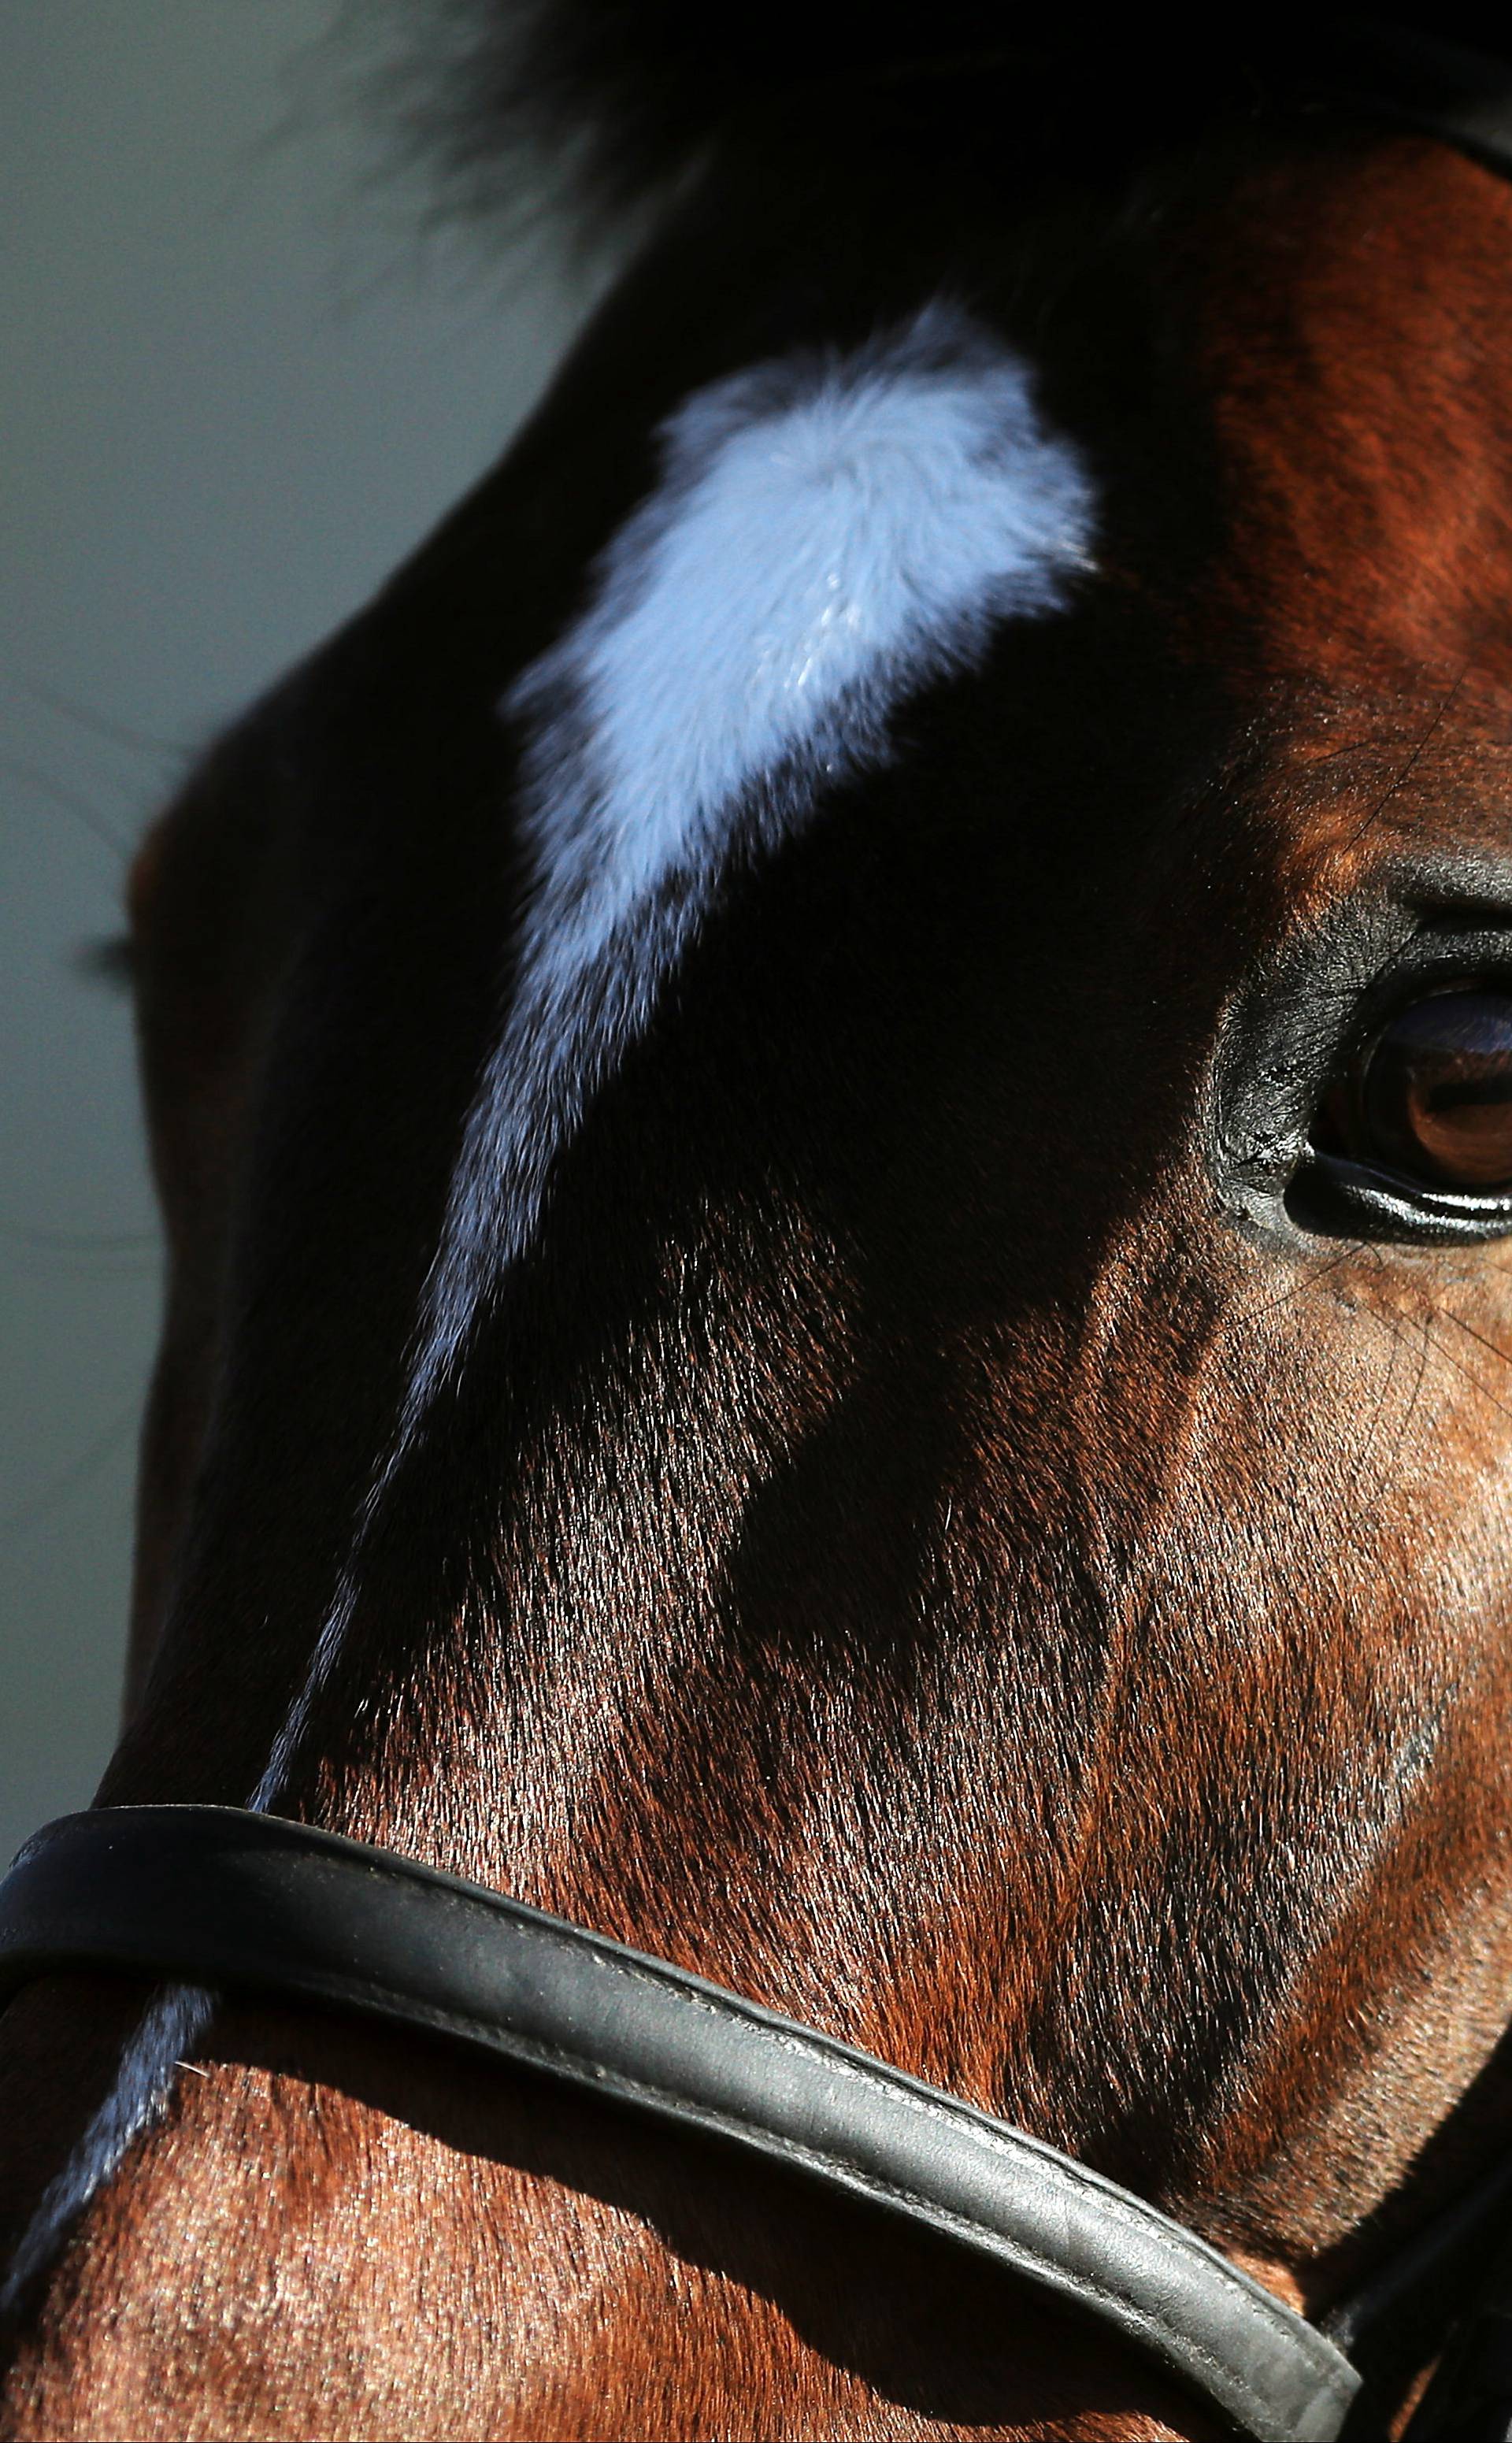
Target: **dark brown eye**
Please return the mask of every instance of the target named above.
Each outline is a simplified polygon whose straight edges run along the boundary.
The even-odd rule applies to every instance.
[[[1512,1185],[1512,993],[1483,987],[1457,989],[1429,996],[1399,1012],[1375,1038],[1352,1079],[1350,1136],[1360,1159],[1462,1193],[1485,1195]]]

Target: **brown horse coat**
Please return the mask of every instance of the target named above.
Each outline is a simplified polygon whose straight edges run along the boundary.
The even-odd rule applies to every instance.
[[[1464,2185],[1512,2122],[1500,2044],[1511,1993],[1508,1269],[1498,1245],[1362,1239],[1287,1203],[1287,1176],[1367,1000],[1443,937],[1466,973],[1512,975],[1509,833],[1512,193],[1432,141],[1328,127],[1224,135],[1101,180],[1005,171],[984,136],[950,173],[901,181],[883,107],[841,141],[805,119],[726,156],[610,303],[520,447],[359,619],[220,745],[138,858],[132,902],[149,1111],[174,1267],[144,1460],[134,1710],[103,1795],[246,1801],[287,1717],[392,1419],[520,904],[519,732],[498,703],[581,612],[586,571],[655,484],[654,431],[696,390],[803,347],[855,350],[943,296],[1011,351],[1096,489],[1094,559],[1045,615],[1001,620],[977,660],[906,694],[884,760],[838,781],[792,837],[735,855],[673,981],[559,1152],[540,1235],[489,1297],[366,1538],[349,1630],[313,1707],[279,1807],[471,1875],[704,1972],[995,2109],[1157,2200],[1311,2309]],[[9,2344],[5,2433],[35,2436],[1195,2436],[1208,2428],[1147,2368],[1008,2284],[852,2207],[529,2084],[316,2017],[226,2008],[148,2131],[32,2282]],[[18,2236],[114,2080],[143,1993],[70,1977],[28,1991],[0,2027],[0,2201]]]

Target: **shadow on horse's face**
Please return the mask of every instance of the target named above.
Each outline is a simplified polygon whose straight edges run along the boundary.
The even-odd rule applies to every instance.
[[[741,177],[688,210],[611,305],[522,446],[369,611],[222,745],[138,863],[136,920],[149,1105],[175,1268],[147,1441],[134,1713],[105,1795],[265,1802],[470,1874],[695,1967],[995,2108],[1166,2205],[1309,2304],[1466,2180],[1508,2109],[1496,2052],[1510,1993],[1507,1290],[1495,1195],[1457,1181],[1454,1127],[1427,1169],[1387,1127],[1371,1048],[1419,1005],[1464,991],[1493,1036],[1512,1002],[1512,865],[1506,861],[1509,196],[1491,176],[1431,144],[1332,139],[1152,178],[1138,209],[902,204],[874,171],[795,164],[781,206]],[[15,2432],[386,2434],[432,2433],[1042,2433],[1056,2414],[1199,2427],[1146,2373],[869,2222],[555,2098],[272,2013],[217,2023],[170,2120],[94,2204],[17,2360]],[[6,2030],[20,2222],[111,2081],[139,1998],[101,1988],[88,2058],[64,1984],[14,2004]]]

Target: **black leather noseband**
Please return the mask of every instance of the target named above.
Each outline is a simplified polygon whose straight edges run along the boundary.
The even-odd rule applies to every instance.
[[[102,1809],[61,1819],[27,1843],[0,1889],[0,1993],[49,1970],[88,1966],[172,1975],[201,1984],[327,2005],[450,2040],[779,2161],[959,2242],[1090,2311],[1187,2382],[1256,2443],[1333,2443],[1359,2379],[1329,2341],[1210,2247],[1147,2203],[1023,2132],[821,2033],[780,2017],[686,1971],[399,1856],[267,1815],[203,1806]]]

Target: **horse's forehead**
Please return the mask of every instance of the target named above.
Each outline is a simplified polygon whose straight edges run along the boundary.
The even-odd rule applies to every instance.
[[[1053,334],[1024,352],[948,304],[925,297],[861,348],[796,351],[687,388],[661,427],[657,475],[579,574],[579,605],[515,667],[496,666],[495,700],[525,750],[525,788],[495,810],[495,829],[525,820],[534,909],[532,944],[542,972],[549,932],[561,987],[647,897],[673,889],[707,897],[736,835],[792,833],[837,781],[893,756],[899,707],[922,685],[970,665],[1005,619],[1043,620],[1070,604],[1104,544],[1100,433],[1123,410],[1080,410],[1074,442],[1045,404],[1059,390]],[[1392,145],[1345,174],[1335,165],[1220,218],[1191,375],[1206,393],[1226,515],[1213,564],[1190,585],[1235,600],[1272,668],[1302,680],[1319,703],[1392,692],[1429,704],[1465,672],[1512,687],[1512,640],[1498,576],[1510,544],[1503,468],[1512,457],[1512,392],[1479,336],[1512,305],[1512,192],[1444,147]],[[383,651],[402,663],[434,597],[399,588]],[[1204,635],[1200,599],[1180,650],[1222,658],[1233,629],[1226,617]],[[1134,578],[1165,594],[1158,533],[1147,524]],[[1189,491],[1173,426],[1169,490]]]
[[[601,887],[666,871],[800,756],[828,757],[830,779],[891,748],[878,727],[913,687],[973,659],[986,626],[1063,608],[1094,557],[1170,602],[1159,518],[1142,517],[1133,552],[1099,495],[1099,468],[1119,459],[1131,389],[1111,360],[1091,388],[1073,381],[1075,443],[1060,422],[1066,335],[1054,317],[1003,313],[1032,335],[1024,347],[921,295],[915,311],[857,351],[787,358],[687,391],[663,429],[660,483],[599,560],[590,604],[532,664],[512,700],[539,740],[575,690],[580,755],[595,759],[615,852],[599,865]],[[1512,188],[1445,146],[1393,139],[1350,156],[1285,163],[1263,193],[1242,187],[1202,241],[1211,267],[1197,334],[1183,312],[1184,383],[1203,392],[1224,510],[1209,531],[1204,571],[1175,544],[1190,593],[1171,647],[1247,688],[1228,608],[1236,601],[1267,673],[1300,680],[1318,702],[1430,705],[1468,674],[1461,713],[1512,687],[1512,633],[1500,575],[1511,546],[1512,381],[1491,339],[1512,309]],[[1150,472],[1175,523],[1207,518],[1181,416],[1156,441]],[[1226,615],[1204,625],[1214,595]]]
[[[1073,579],[1091,566],[1096,500],[1078,450],[1043,423],[1019,360],[959,312],[935,304],[856,352],[791,358],[695,392],[664,429],[659,482],[599,558],[582,612],[510,689],[505,708],[523,737],[519,812],[526,882],[509,1005],[467,1124],[413,1392],[416,1413],[452,1360],[484,1292],[505,1276],[535,1237],[556,1155],[654,1018],[703,927],[734,850],[765,856],[806,824],[837,784],[889,760],[897,711],[919,689],[974,664],[999,626],[1060,613]]]

